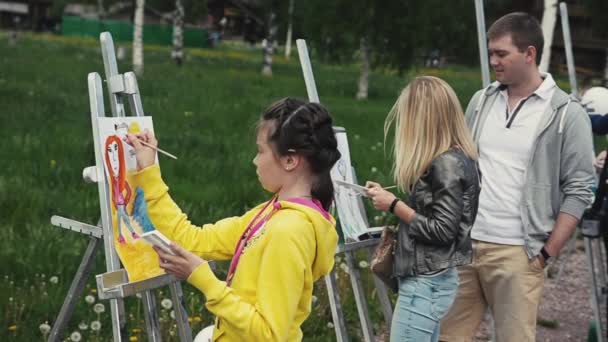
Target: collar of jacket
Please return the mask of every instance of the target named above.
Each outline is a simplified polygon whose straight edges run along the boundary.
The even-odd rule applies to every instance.
[[[544,112],[535,135],[537,137],[552,123],[559,111],[561,114],[558,133],[562,133],[563,131],[565,119],[567,115],[569,106],[571,102],[579,102],[579,99],[572,94],[570,96],[558,87],[557,87],[550,102],[550,107]],[[495,81],[482,90],[475,108],[474,119],[474,123],[472,129],[474,137],[477,141],[479,137],[478,126],[483,125],[491,107],[496,99],[500,91],[500,83]]]

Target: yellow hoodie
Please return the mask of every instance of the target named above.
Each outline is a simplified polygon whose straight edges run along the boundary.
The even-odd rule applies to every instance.
[[[302,339],[301,325],[310,313],[313,283],[332,269],[338,238],[333,217],[326,218],[318,211],[308,206],[281,200],[281,207],[248,243],[241,256],[230,287],[223,281],[216,278],[206,262],[201,265],[190,275],[187,281],[204,293],[207,299],[206,308],[217,317],[213,341],[298,341]],[[260,205],[241,216],[228,218],[201,227],[193,226],[168,194],[168,187],[162,180],[159,167],[155,165],[133,174],[133,188],[140,186],[144,192],[150,218],[155,227],[170,239],[206,260],[231,260],[237,243],[248,224],[264,205]]]

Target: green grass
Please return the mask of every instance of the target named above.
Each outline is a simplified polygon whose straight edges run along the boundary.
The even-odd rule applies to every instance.
[[[82,181],[82,169],[94,162],[86,76],[90,72],[104,73],[98,42],[92,40],[24,34],[16,47],[9,47],[6,35],[0,33],[0,134],[2,140],[0,185],[0,341],[31,341],[44,339],[38,328],[41,323],[54,321],[88,241],[86,237],[50,225],[50,216],[56,214],[91,223],[96,223],[99,216],[97,188]],[[285,96],[307,97],[296,54],[290,61],[276,55],[272,79],[260,76],[262,56],[260,51],[244,48],[223,48],[216,50],[186,50],[186,63],[180,68],[171,63],[168,48],[146,46],[144,76],[138,79],[145,112],[153,116],[155,131],[163,148],[179,156],[178,162],[160,157],[164,178],[171,188],[172,195],[193,221],[200,224],[240,213],[268,197],[260,188],[251,162],[255,150],[253,128],[262,110],[273,101]],[[387,184],[392,183],[389,173],[390,163],[381,145],[383,120],[400,90],[412,76],[428,73],[442,77],[451,84],[464,104],[480,85],[478,70],[462,67],[439,70],[413,69],[402,77],[389,70],[372,72],[370,83],[370,100],[354,101],[358,71],[356,65],[319,65],[313,57],[313,67],[321,100],[332,112],[336,125],[345,126],[349,135],[352,157],[360,180],[372,179]],[[303,327],[306,341],[334,341],[334,331],[327,326],[331,316],[323,285],[320,281],[314,294],[320,299],[314,304],[312,314]],[[66,332],[77,331],[79,323],[99,320],[103,325],[101,331],[81,330],[85,340],[110,340],[111,332],[108,312],[97,314],[82,299]],[[343,271],[339,271],[347,322],[352,338],[360,335],[356,309],[352,295],[346,291],[350,283]],[[212,319],[203,309],[202,296],[186,285],[187,305],[197,331]],[[142,339],[143,317],[139,300],[129,299],[127,305],[131,335]],[[162,309],[163,334],[169,336],[171,328],[169,310]],[[381,322],[379,304],[372,300],[371,311],[374,322]],[[103,257],[98,256],[94,274],[105,272]],[[129,61],[119,61],[119,72],[131,70]],[[91,276],[87,293],[94,295],[94,280]],[[372,286],[368,275],[363,278],[368,289]],[[51,276],[58,276],[58,283],[48,281]],[[379,213],[370,211],[371,218]]]

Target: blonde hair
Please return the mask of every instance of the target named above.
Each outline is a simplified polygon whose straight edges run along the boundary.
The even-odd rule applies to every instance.
[[[404,88],[388,115],[384,125],[384,136],[385,142],[391,126],[395,123],[395,139],[393,145],[394,163],[393,168],[394,180],[402,191],[409,191],[437,156],[453,147],[459,147],[470,159],[477,160],[477,149],[465,124],[463,112],[458,99],[453,90],[446,82],[436,77],[428,76],[422,76],[416,78]]]

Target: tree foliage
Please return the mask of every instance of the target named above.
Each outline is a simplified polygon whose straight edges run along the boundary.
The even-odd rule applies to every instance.
[[[335,62],[342,62],[352,60],[353,54],[360,47],[360,39],[364,37],[369,42],[372,53],[372,65],[389,65],[402,70],[410,66],[414,58],[426,55],[430,50],[439,49],[443,55],[471,56],[475,54],[476,34],[475,17],[473,1],[467,0],[444,1],[440,0],[410,1],[388,0],[384,1],[364,0],[335,0],[331,1],[309,0],[304,8],[296,10],[300,35],[308,40],[324,59]]]

